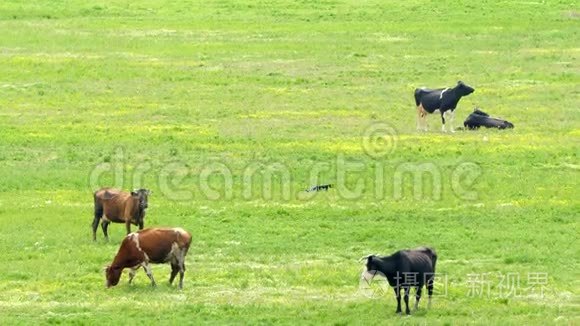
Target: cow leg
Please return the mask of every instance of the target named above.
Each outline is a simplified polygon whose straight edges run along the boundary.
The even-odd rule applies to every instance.
[[[416,287],[416,299],[415,308],[413,309],[417,310],[419,305],[420,297],[421,299],[422,289],[423,285],[422,284]]]
[[[427,121],[426,116],[427,116],[427,112],[422,105],[419,106],[420,110],[419,114],[420,116],[420,120],[422,125],[422,129],[425,131],[429,130],[428,129]]]
[[[110,240],[109,239],[108,234],[108,227],[110,223],[111,222],[107,220],[103,220],[101,223],[101,225],[106,241]]]
[[[179,289],[182,289],[183,287],[183,281],[184,277],[185,269],[184,261],[182,261],[179,267],[180,278],[179,285]]]
[[[96,234],[98,227],[100,221],[103,215],[103,206],[95,200],[94,215],[94,219],[92,225],[93,237],[93,241],[96,241]]]
[[[409,315],[410,315],[409,302],[410,286],[405,286],[404,289],[405,293],[404,294],[404,299],[406,307],[406,314]]]
[[[144,223],[142,219],[138,224],[139,230],[142,230],[144,227]]]
[[[131,232],[131,220],[129,219],[128,218],[126,222],[125,225],[126,223],[126,228],[127,234],[130,234]]]
[[[132,281],[135,276],[137,271],[139,267],[139,266],[131,268],[130,267],[129,276],[129,284],[132,284]]]
[[[171,264],[171,273],[169,281],[170,285],[171,285],[173,281],[179,270],[179,265],[177,263],[173,262]]]
[[[183,289],[183,282],[185,270],[185,257],[187,253],[188,249],[189,248],[183,248],[179,250],[178,258],[177,259],[180,277],[179,285],[179,289]]]
[[[422,126],[421,125],[422,117],[421,110],[421,106],[417,106],[416,126],[417,131],[418,130],[421,130]]]
[[[400,286],[397,285],[394,289],[397,302],[397,307],[396,312],[397,314],[401,314],[401,303]]]
[[[454,133],[455,132],[454,127],[454,123],[455,113],[453,109],[449,114],[449,126],[450,132]]]
[[[96,241],[96,234],[100,220],[100,218],[95,217],[92,223],[93,239],[93,241]]]
[[[427,282],[427,287],[426,285],[428,292],[428,308],[432,307],[431,306],[431,300],[433,292],[434,282],[434,276],[432,276]]]
[[[151,268],[150,264],[146,263],[143,263],[142,265],[147,275],[151,281],[153,287],[156,287],[156,283],[153,277]]]
[[[441,113],[442,125],[442,132],[446,132],[446,128],[445,127],[446,121],[445,116],[447,115],[447,111],[445,111]]]

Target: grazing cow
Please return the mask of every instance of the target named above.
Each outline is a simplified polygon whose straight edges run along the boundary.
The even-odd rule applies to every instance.
[[[464,127],[470,129],[477,129],[481,127],[492,128],[505,129],[510,128],[514,128],[514,125],[510,122],[505,120],[489,117],[488,114],[476,108],[473,113],[470,114],[464,122]]]
[[[406,309],[406,314],[410,315],[409,304],[409,294],[411,286],[416,288],[416,298],[415,309],[417,309],[421,295],[423,285],[426,284],[429,297],[428,306],[430,306],[433,289],[437,256],[434,249],[425,247],[411,250],[400,250],[389,256],[382,256],[371,255],[361,258],[366,261],[365,269],[361,277],[370,284],[375,275],[378,273],[387,278],[389,285],[394,288],[397,301],[397,308],[396,313],[401,314],[401,297],[400,292],[401,288],[405,290],[404,298]]]
[[[137,232],[131,233],[125,237],[111,265],[106,267],[106,286],[109,287],[117,285],[124,268],[130,268],[129,277],[129,284],[131,284],[136,272],[139,267],[143,267],[153,286],[156,286],[151,270],[150,263],[158,264],[170,262],[172,270],[169,282],[171,285],[178,272],[180,273],[179,289],[182,289],[185,269],[185,257],[191,243],[191,234],[180,228],[149,228]]]
[[[138,225],[140,230],[143,229],[145,213],[148,206],[148,198],[150,191],[146,189],[142,189],[136,190],[130,193],[110,188],[102,188],[94,193],[94,219],[92,224],[93,236],[93,240],[96,240],[96,231],[100,221],[105,238],[108,240],[108,226],[111,222],[120,223],[125,223],[127,234],[130,234],[130,224]]]
[[[442,120],[442,131],[446,132],[445,123],[446,125],[446,115],[449,119],[450,131],[454,133],[453,125],[454,115],[455,115],[454,111],[461,97],[466,96],[474,92],[474,89],[461,81],[459,81],[455,87],[451,88],[432,89],[422,88],[416,89],[414,94],[417,108],[417,129],[427,130],[426,114],[439,110]]]

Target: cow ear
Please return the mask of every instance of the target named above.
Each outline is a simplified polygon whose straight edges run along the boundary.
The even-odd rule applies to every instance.
[[[135,197],[136,196],[138,196],[137,192],[133,191],[132,190],[131,195]]]

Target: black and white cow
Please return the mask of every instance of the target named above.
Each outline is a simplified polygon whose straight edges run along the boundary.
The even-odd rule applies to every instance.
[[[461,97],[466,96],[474,92],[474,89],[461,81],[458,81],[457,85],[452,88],[431,89],[423,88],[417,88],[414,94],[417,107],[417,129],[427,130],[426,114],[432,113],[438,110],[441,114],[442,122],[442,131],[445,132],[446,116],[449,119],[450,131],[454,132],[453,124],[454,116],[454,111]]]
[[[477,129],[481,127],[492,128],[505,129],[514,128],[514,126],[511,122],[504,120],[496,118],[491,117],[486,113],[476,108],[473,113],[470,114],[464,122],[464,127],[468,129],[473,130]]]
[[[434,248],[422,247],[417,249],[407,250],[400,250],[391,255],[387,256],[368,255],[362,258],[365,262],[365,268],[361,276],[366,281],[370,284],[373,278],[377,275],[385,277],[390,285],[394,289],[397,301],[397,306],[396,313],[401,313],[401,290],[404,290],[404,300],[406,308],[405,313],[410,315],[409,302],[410,287],[416,287],[416,296],[415,309],[418,309],[418,307],[422,292],[422,287],[426,285],[428,292],[428,306],[431,306],[431,299],[433,292],[437,255]]]

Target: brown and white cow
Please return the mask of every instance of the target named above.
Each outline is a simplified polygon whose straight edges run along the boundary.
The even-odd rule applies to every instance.
[[[132,192],[124,192],[116,189],[108,188],[102,188],[94,193],[94,219],[92,224],[93,236],[93,240],[96,240],[96,231],[100,221],[105,238],[108,240],[108,226],[111,222],[120,223],[125,223],[127,234],[130,234],[130,224],[138,225],[140,230],[143,229],[145,213],[148,206],[148,198],[150,191],[146,189],[139,189]]]
[[[191,235],[186,231],[181,228],[149,228],[137,232],[131,233],[125,237],[111,265],[106,267],[106,286],[109,287],[117,285],[124,268],[130,268],[129,277],[129,284],[131,284],[136,272],[139,267],[143,267],[153,286],[156,286],[151,269],[150,264],[170,263],[172,269],[169,281],[171,285],[178,272],[180,273],[179,289],[182,289],[185,269],[185,257],[191,243]]]

